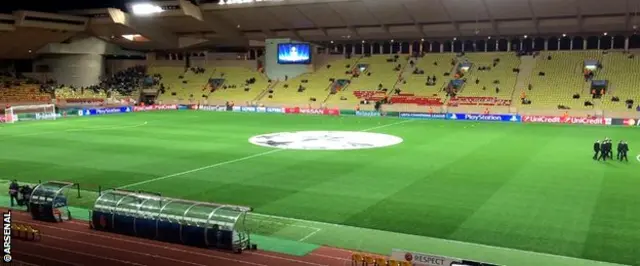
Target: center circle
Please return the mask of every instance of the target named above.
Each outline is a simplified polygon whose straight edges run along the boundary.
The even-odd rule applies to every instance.
[[[248,142],[260,146],[282,149],[297,150],[350,150],[380,148],[395,145],[401,143],[403,139],[396,136],[378,133],[350,131],[298,131],[294,132],[282,132],[266,134],[251,137]]]

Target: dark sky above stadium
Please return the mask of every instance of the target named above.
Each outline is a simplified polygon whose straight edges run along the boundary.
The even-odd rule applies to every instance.
[[[28,10],[48,12],[79,9],[104,8],[111,7],[125,9],[126,3],[137,2],[147,2],[143,0],[66,0],[62,1],[40,0],[5,0],[0,7],[0,13],[10,13],[16,10]],[[190,0],[194,3],[204,3],[217,2],[220,0]]]

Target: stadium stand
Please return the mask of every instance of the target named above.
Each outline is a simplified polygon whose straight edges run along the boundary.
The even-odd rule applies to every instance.
[[[21,85],[3,86],[0,90],[0,103],[22,104],[41,103],[51,103],[51,95],[47,93],[40,90],[40,86],[36,84],[19,84]]]
[[[458,97],[480,97],[480,99],[487,97],[495,97],[499,99],[511,99],[515,87],[517,74],[514,70],[520,65],[520,61],[515,54],[506,52],[507,53],[468,53],[461,59],[472,64],[470,70],[465,74],[466,82],[463,90],[458,93]],[[497,93],[496,88],[500,88]]]
[[[246,104],[255,100],[258,95],[269,87],[269,83],[267,78],[259,72],[245,67],[220,67],[216,68],[211,78],[225,80],[215,91],[209,94],[208,99],[211,102],[231,101],[240,104]]]
[[[107,97],[107,93],[103,90],[96,91],[88,89],[80,88],[82,89],[76,89],[69,87],[62,87],[55,89],[55,99],[63,99],[67,100],[74,99],[90,99],[101,98],[103,99]]]
[[[531,90],[520,88],[520,93],[525,92],[527,99],[531,101],[531,104],[524,104],[520,101],[516,101],[519,108],[526,109],[558,109],[561,105],[571,109],[581,109],[590,108],[584,106],[584,99],[574,99],[573,94],[583,94],[589,91],[589,82],[586,82],[584,76],[584,61],[589,59],[594,60],[601,60],[602,56],[602,51],[565,51],[563,52],[542,52],[537,58],[536,66],[531,74]]]
[[[445,94],[442,89],[450,80],[453,67],[451,64],[452,60],[455,60],[455,54],[450,53],[446,54],[428,54],[419,58],[413,58],[415,66],[412,70],[418,70],[417,72],[413,72],[409,75],[403,75],[404,81],[399,87],[403,93],[412,93],[419,96],[435,96],[444,98]],[[436,81],[434,85],[430,86],[427,85],[427,77],[432,77],[436,76]],[[425,72],[420,72],[421,70]],[[450,73],[446,75],[445,73]]]
[[[607,93],[599,102],[604,110],[624,111],[629,110],[627,101],[632,100],[634,104],[631,104],[632,110],[640,101],[640,95],[637,88],[640,83],[640,74],[635,70],[640,69],[640,59],[637,58],[634,53],[626,53],[618,51],[614,52],[609,52],[603,55],[602,69],[595,75],[595,79],[601,80],[605,80],[609,81]],[[619,101],[612,101],[613,97],[619,98]],[[590,95],[585,95],[588,99]]]
[[[348,81],[351,77],[350,71],[357,62],[359,58],[351,58],[347,59],[343,58],[329,61],[329,63],[319,68],[313,73],[306,73],[286,81],[280,81],[273,89],[272,97],[264,97],[261,102],[267,105],[309,105],[320,106],[323,102],[329,96],[330,88],[333,83],[331,80],[347,79]]]
[[[164,93],[161,93],[157,100],[165,103],[196,102],[203,99],[202,95],[208,95],[209,91],[204,90],[208,80],[216,70],[213,68],[200,69],[204,71],[195,71],[192,69],[185,69],[185,67],[165,66],[154,66],[149,69],[149,75],[156,75],[161,77],[161,86],[164,90]]]
[[[351,83],[346,87],[338,91],[334,96],[330,97],[329,104],[337,104],[343,102],[347,102],[353,106],[362,97],[366,98],[373,94],[379,97],[380,93],[374,93],[379,90],[386,89],[388,91],[393,90],[396,86],[400,74],[406,66],[408,61],[405,55],[400,56],[376,55],[375,56],[363,57],[359,59],[355,65],[351,66],[351,71],[355,71],[356,75],[350,79]],[[360,65],[362,68],[358,69]]]

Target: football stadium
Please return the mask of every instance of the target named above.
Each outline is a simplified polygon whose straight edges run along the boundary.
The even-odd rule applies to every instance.
[[[3,265],[98,265],[417,266],[577,266],[640,265],[640,150],[640,68],[639,0],[463,0],[196,0],[56,4],[10,4],[0,18],[0,186],[8,193],[0,195],[3,218]]]

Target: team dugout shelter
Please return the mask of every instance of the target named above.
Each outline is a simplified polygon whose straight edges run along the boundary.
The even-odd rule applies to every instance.
[[[29,210],[33,219],[38,220],[54,222],[60,222],[71,219],[71,214],[68,208],[68,199],[72,188],[77,184],[60,181],[47,181],[36,186],[33,190],[29,198]]]
[[[96,199],[95,204],[91,213],[92,221],[92,229],[162,241],[206,248],[213,248],[229,250],[239,253],[248,248],[250,244],[250,235],[245,224],[245,219],[248,212],[252,211],[251,207],[202,202],[171,198],[139,192],[135,192],[123,190],[108,190]]]

